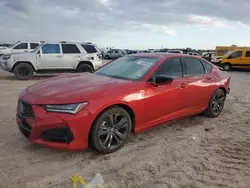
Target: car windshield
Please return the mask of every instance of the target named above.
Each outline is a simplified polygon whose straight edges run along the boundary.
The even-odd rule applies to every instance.
[[[226,56],[230,55],[233,51],[230,51],[226,52],[224,56]]]
[[[125,56],[123,57],[118,59],[106,65],[100,69],[95,72],[95,74],[100,75],[116,78],[120,79],[131,80],[138,80],[142,79],[147,72],[160,60],[157,58],[150,57],[130,56]]]
[[[13,47],[17,44],[19,43],[19,41],[9,46],[8,48],[12,48]]]

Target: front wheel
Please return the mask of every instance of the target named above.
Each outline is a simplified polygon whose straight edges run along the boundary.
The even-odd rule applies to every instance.
[[[204,113],[206,116],[211,117],[218,117],[221,113],[223,109],[225,100],[226,99],[226,95],[224,91],[222,89],[218,89],[218,91],[217,89],[211,98],[210,101],[208,105],[208,107]]]
[[[114,107],[109,109],[108,109],[99,115],[99,116],[93,125],[90,135],[90,142],[91,146],[95,148],[98,152],[103,153],[111,153],[116,151],[121,148],[124,144],[126,140],[131,129],[132,123],[130,116],[127,112],[127,111],[122,108],[118,107]]]
[[[14,68],[13,72],[18,79],[23,80],[30,80],[33,76],[34,72],[33,67],[29,64],[25,63],[21,63],[17,65]]]
[[[227,63],[223,65],[223,69],[226,71],[228,71],[232,68],[230,64],[228,63]]]

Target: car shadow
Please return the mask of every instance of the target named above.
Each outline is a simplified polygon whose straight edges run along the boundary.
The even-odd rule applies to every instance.
[[[250,72],[250,69],[246,69],[240,68],[242,69],[238,68],[237,69],[235,68],[230,71],[232,72]]]
[[[34,77],[29,81],[33,80],[42,80],[48,78],[50,78],[58,75],[54,74],[50,74],[42,75],[44,74],[40,74],[38,75],[34,75]],[[13,75],[2,75],[4,76],[0,76],[0,80],[6,80],[19,81],[23,81],[21,80],[20,80]],[[29,80],[22,80],[24,81],[28,81]]]

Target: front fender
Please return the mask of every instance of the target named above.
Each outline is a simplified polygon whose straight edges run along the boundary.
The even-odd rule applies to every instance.
[[[91,104],[86,107],[86,108],[90,113],[98,115],[103,111],[108,108],[115,105],[125,105],[129,107],[134,111],[134,110],[133,106],[129,103],[125,101],[112,101],[114,102],[109,102],[104,105]]]

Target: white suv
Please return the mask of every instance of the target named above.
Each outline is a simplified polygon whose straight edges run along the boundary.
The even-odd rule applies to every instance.
[[[89,43],[75,43],[62,42],[58,43],[43,43],[31,52],[18,53],[14,53],[6,55],[2,55],[2,69],[14,73],[17,78],[23,80],[30,80],[33,76],[34,72],[39,73],[51,73],[74,72],[92,72],[102,66],[101,54],[97,48],[93,44]]]
[[[4,54],[7,54],[19,52],[29,52],[36,48],[36,47],[40,45],[41,42],[24,42],[18,41],[18,42],[8,47],[0,47],[0,56]]]

